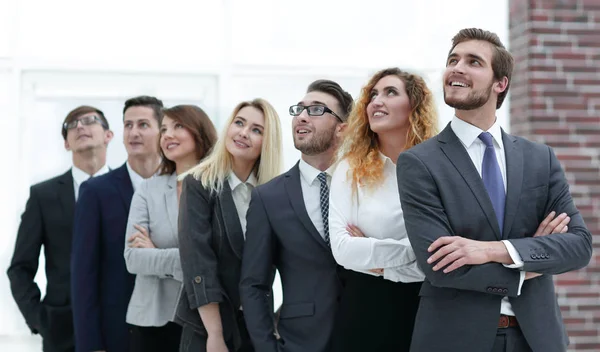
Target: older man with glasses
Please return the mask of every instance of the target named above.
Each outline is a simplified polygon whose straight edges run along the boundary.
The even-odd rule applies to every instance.
[[[81,184],[91,177],[107,173],[106,158],[107,147],[113,136],[103,112],[91,106],[80,106],[69,113],[62,124],[62,133],[65,149],[72,152],[73,167],[63,174],[32,186],[30,190],[30,197],[27,203],[18,232],[12,262],[7,272],[11,285],[12,294],[32,333],[43,336],[43,351],[74,351],[73,331],[70,290],[70,264],[73,220],[75,204]],[[45,297],[42,301],[40,290],[34,279],[37,272],[40,252],[44,245],[47,284]]]

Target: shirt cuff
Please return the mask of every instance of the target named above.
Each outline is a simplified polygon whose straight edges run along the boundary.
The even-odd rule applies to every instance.
[[[512,244],[507,240],[502,240],[502,242],[505,246],[512,260],[513,260],[513,264],[503,264],[505,267],[513,269],[519,269],[523,267],[524,263],[521,257],[518,252]]]
[[[517,294],[517,296],[520,296],[521,292],[521,289],[523,284],[525,280],[526,272],[524,271],[520,271],[520,276],[518,289]]]

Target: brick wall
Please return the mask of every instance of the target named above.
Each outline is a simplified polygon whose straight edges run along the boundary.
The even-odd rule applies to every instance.
[[[511,85],[510,112],[511,133],[544,143],[553,147],[566,173],[574,200],[594,238],[594,256],[589,266],[582,270],[557,276],[555,280],[560,303],[571,342],[570,351],[600,351],[600,0],[509,0],[510,7],[509,26],[510,39],[509,46],[516,60],[516,66]]]

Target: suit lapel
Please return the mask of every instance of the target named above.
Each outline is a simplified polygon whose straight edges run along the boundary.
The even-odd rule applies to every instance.
[[[489,223],[498,239],[502,238],[497,220],[493,208],[492,204],[482,179],[472,161],[465,148],[452,130],[449,123],[446,128],[439,134],[438,139],[441,149],[460,174],[471,190],[485,214]]]
[[[225,232],[231,247],[238,258],[242,258],[244,239],[240,221],[236,207],[232,196],[232,192],[227,179],[224,183],[223,189],[218,196],[220,211],[222,215],[224,224]]]
[[[133,187],[126,164],[125,164],[114,171],[115,178],[117,187],[121,196],[125,208],[129,211],[132,197],[134,192]]]
[[[307,230],[312,236],[322,247],[328,251],[330,250],[325,241],[315,227],[307,212],[303,197],[300,177],[299,164],[297,163],[285,176],[285,187],[294,210],[301,222]]]
[[[65,214],[67,219],[72,219],[73,219],[74,215],[75,202],[74,183],[71,170],[69,170],[58,179],[58,194],[59,202]],[[69,227],[72,223],[72,220],[69,223]]]
[[[506,165],[507,191],[505,207],[505,214],[503,227],[504,229],[502,238],[506,239],[509,236],[512,224],[518,208],[522,187],[524,166],[523,163],[523,154],[521,149],[518,144],[517,139],[503,132],[502,134],[506,160]]]
[[[178,210],[177,187],[177,175],[174,173],[168,177],[166,187],[165,186],[164,198],[165,206],[168,218],[171,226],[172,232],[175,236],[175,240],[178,241]]]

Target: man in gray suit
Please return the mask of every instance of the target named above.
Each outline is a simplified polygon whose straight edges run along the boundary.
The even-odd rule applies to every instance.
[[[341,289],[337,266],[329,246],[328,217],[328,188],[331,177],[330,168],[349,113],[353,104],[352,97],[336,83],[328,80],[317,80],[310,85],[304,98],[298,103],[290,107],[290,113],[293,117],[293,134],[295,147],[302,152],[301,160],[287,172],[267,183],[254,189],[247,216],[246,242],[244,248],[240,288],[241,298],[249,333],[256,351],[265,352],[285,351],[296,352],[324,352],[328,350]],[[284,295],[277,328],[280,339],[276,339],[270,295],[274,268],[279,269]]]
[[[418,261],[426,276],[420,295],[421,299],[410,351],[482,351],[565,351],[568,341],[555,295],[552,276],[584,267],[590,260],[592,251],[591,236],[571,198],[568,185],[559,162],[550,147],[507,134],[498,125],[495,114],[507,94],[514,60],[495,34],[479,29],[463,29],[454,37],[443,78],[445,103],[455,108],[455,118],[439,135],[401,154],[397,166],[400,195],[407,231]],[[551,212],[562,214],[551,223],[557,233],[536,237],[537,225]]]

